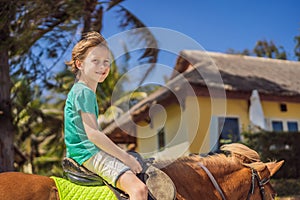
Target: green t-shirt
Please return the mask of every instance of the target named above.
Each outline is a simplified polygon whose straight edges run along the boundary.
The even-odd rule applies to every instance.
[[[77,163],[81,164],[97,153],[100,149],[89,140],[84,129],[80,112],[90,113],[95,115],[97,120],[98,116],[98,107],[96,98],[96,94],[88,87],[82,83],[75,83],[69,93],[65,104],[64,113],[64,138],[66,146],[66,156],[74,159]]]

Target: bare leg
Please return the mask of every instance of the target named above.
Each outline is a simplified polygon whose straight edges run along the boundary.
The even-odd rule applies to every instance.
[[[140,180],[137,177],[132,171],[128,171],[121,175],[117,182],[117,187],[125,192],[129,195],[130,199],[131,200],[147,200],[148,196],[148,190],[146,185]]]

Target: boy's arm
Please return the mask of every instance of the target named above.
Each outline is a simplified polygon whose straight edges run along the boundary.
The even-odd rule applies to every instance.
[[[98,129],[98,126],[96,118],[94,114],[87,113],[81,112],[81,116],[83,121],[84,128],[86,132],[88,139],[102,150],[114,157],[118,158],[120,160],[125,164],[130,167],[133,172],[135,173],[139,173],[143,170],[141,166],[136,159],[118,146],[113,142],[102,132]]]

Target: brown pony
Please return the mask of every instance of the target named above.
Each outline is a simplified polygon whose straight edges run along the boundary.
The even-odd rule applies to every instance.
[[[192,200],[196,199],[213,200],[219,199],[236,200],[244,199],[257,200],[261,199],[264,200],[274,199],[275,192],[272,187],[269,181],[272,176],[281,166],[284,161],[278,162],[261,163],[258,153],[241,144],[232,144],[223,146],[222,150],[231,152],[231,156],[226,156],[222,154],[215,155],[207,157],[201,157],[197,155],[185,157],[179,159],[173,162],[161,161],[153,163],[170,176],[176,186],[177,192],[176,196],[178,200]],[[7,200],[57,200],[59,199],[54,181],[50,178],[43,176],[26,174],[17,172],[0,173],[0,199]]]
[[[259,155],[253,150],[241,144],[235,143],[236,144],[225,145],[220,149],[232,153],[228,156],[221,154],[205,157],[201,157],[197,155],[181,158],[169,164],[162,162],[155,164],[159,167],[163,165],[165,166],[160,168],[173,180],[177,190],[177,200],[197,200],[201,199],[214,200],[220,199],[235,200],[247,199],[256,200],[269,200],[274,199],[276,193],[269,182],[271,177],[277,172],[284,162],[285,161],[264,163],[260,161]]]

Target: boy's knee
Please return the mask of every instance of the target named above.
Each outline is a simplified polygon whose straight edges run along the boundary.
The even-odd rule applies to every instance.
[[[142,183],[143,184],[140,184],[136,187],[135,187],[134,191],[135,189],[134,193],[135,191],[135,195],[139,196],[144,197],[148,195],[148,189],[146,185]]]

